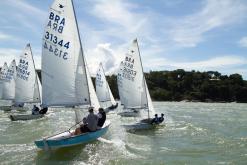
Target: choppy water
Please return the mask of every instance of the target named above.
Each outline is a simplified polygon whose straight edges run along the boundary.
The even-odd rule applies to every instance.
[[[218,103],[194,103],[172,102],[153,102],[158,113],[164,113],[166,117],[166,126],[160,127],[158,129],[134,133],[129,133],[120,125],[130,123],[138,120],[141,118],[122,118],[112,111],[108,116],[112,123],[111,127],[104,137],[105,142],[97,141],[91,143],[49,152],[45,152],[37,149],[33,142],[42,137],[54,134],[69,128],[74,122],[74,111],[71,109],[50,109],[47,117],[37,120],[17,122],[11,122],[9,118],[10,112],[0,111],[0,164],[99,164],[181,164],[247,164],[247,104],[227,103],[228,104]]]

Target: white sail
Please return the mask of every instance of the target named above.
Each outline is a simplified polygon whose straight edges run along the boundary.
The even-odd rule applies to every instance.
[[[107,102],[111,103],[110,107],[112,105],[116,105],[116,103],[111,91],[108,83],[105,76],[104,70],[101,62],[98,68],[95,81],[96,87],[96,91],[99,101],[102,102],[103,106],[105,104],[107,104]]]
[[[82,47],[81,45],[79,33],[75,16],[72,1],[70,0],[55,0],[51,7],[44,33],[43,39],[42,60],[42,104],[49,106],[63,106],[86,105],[90,104],[88,85]]]
[[[154,116],[155,112],[155,110],[153,106],[152,100],[150,96],[150,95],[146,81],[145,79],[144,85],[145,83],[145,87],[148,103],[148,109],[149,117]]]
[[[3,87],[5,79],[7,72],[8,67],[6,61],[1,69],[0,74],[0,99],[3,99],[3,93],[4,87]]]
[[[110,96],[110,101],[112,105],[116,105],[116,102],[110,89],[109,84],[108,85],[108,89]]]
[[[16,64],[15,60],[13,60],[8,68],[9,69],[3,68],[6,69],[5,71],[7,70],[7,72],[5,72],[4,73],[5,77],[4,75],[3,90],[3,99],[8,100],[14,100],[15,96],[15,87],[16,71]]]
[[[137,40],[134,40],[127,54],[126,53],[125,59],[122,64],[123,65],[121,77],[122,77],[122,87],[124,98],[124,108],[147,108],[148,104],[147,103],[146,89],[145,88],[144,81],[145,81],[141,62],[138,45]]]
[[[123,79],[122,74],[123,76],[123,71],[124,65],[122,64],[124,64],[122,60],[121,62],[118,70],[117,81],[118,89],[120,100],[122,105],[124,105],[125,100],[124,96],[123,92],[124,94],[123,85]]]
[[[2,99],[3,91],[3,84],[1,80],[0,81],[0,101]]]
[[[90,74],[89,70],[86,64],[87,81],[88,80],[89,91],[91,103],[89,106],[94,107],[94,110],[98,110],[100,108],[100,104],[95,91],[92,80]],[[75,123],[80,123],[83,119],[84,115],[82,114],[81,109],[75,109]]]
[[[35,68],[35,66],[32,53],[30,44],[27,44],[23,52],[20,57],[19,63],[17,69],[17,73],[15,90],[16,90],[15,98],[15,102],[20,103],[37,103],[41,101],[39,92],[40,90],[38,86],[37,74]]]
[[[100,104],[94,88],[92,80],[90,74],[88,67],[86,65],[86,70],[88,83],[90,96],[91,104],[92,108],[93,106],[95,110],[98,110],[100,108]]]
[[[96,90],[97,96],[100,102],[105,102],[110,101],[110,95],[108,87],[108,85],[104,72],[103,67],[101,62],[98,67],[96,76],[95,80]]]

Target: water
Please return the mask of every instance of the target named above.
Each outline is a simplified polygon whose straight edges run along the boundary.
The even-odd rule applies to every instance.
[[[122,118],[112,111],[107,117],[111,120],[112,124],[109,130],[102,141],[95,141],[88,144],[47,152],[37,149],[33,142],[42,137],[54,134],[69,128],[74,122],[74,111],[71,109],[50,109],[47,117],[38,120],[15,122],[11,122],[8,117],[10,112],[0,111],[0,164],[99,164],[180,164],[247,164],[247,104],[227,103],[195,103],[173,102],[153,102],[157,113],[165,113],[166,126],[162,126],[157,129],[133,133],[129,133],[120,125],[131,123],[141,118]]]

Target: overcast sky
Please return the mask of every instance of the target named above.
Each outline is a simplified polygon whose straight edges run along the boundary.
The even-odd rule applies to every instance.
[[[107,73],[114,73],[118,67],[120,61],[134,38],[138,38],[144,69],[145,71],[154,70],[172,70],[180,68],[188,70],[210,71],[208,70],[218,71],[224,74],[228,74],[238,73],[243,75],[244,79],[247,79],[247,0],[140,0],[74,0],[75,9],[76,11],[83,48],[91,73],[94,74],[99,62],[102,62]],[[41,44],[44,27],[48,16],[48,9],[54,0],[0,0],[0,65],[2,66],[5,61],[9,63],[14,58],[18,58],[27,43],[31,43],[37,68],[40,68],[41,50]]]

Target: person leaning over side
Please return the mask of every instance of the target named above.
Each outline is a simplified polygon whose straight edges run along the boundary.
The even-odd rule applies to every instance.
[[[98,112],[99,110],[98,114],[97,114],[99,119],[98,120],[98,125],[97,123],[98,128],[100,128],[104,125],[106,118],[106,114],[103,108],[99,108]]]

